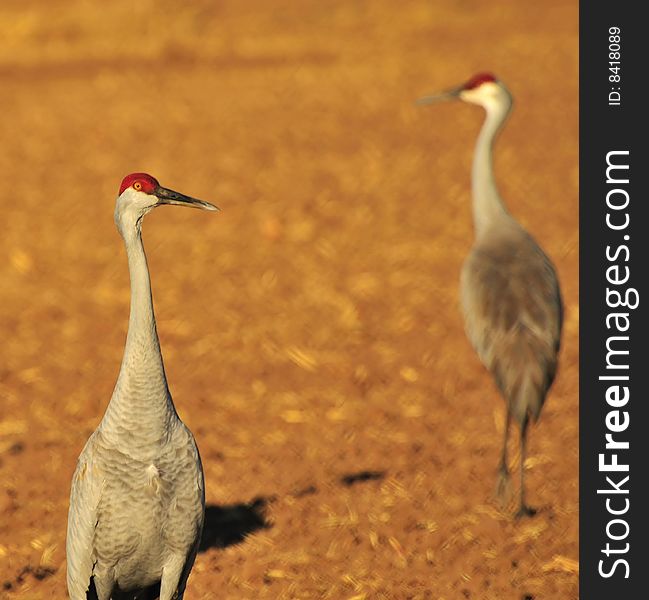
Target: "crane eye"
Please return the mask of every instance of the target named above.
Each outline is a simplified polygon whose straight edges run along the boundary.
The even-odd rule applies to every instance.
[[[133,184],[133,188],[138,191],[142,189],[142,184],[138,181]]]

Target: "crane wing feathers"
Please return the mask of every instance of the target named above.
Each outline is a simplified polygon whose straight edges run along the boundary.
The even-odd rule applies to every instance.
[[[522,231],[518,236],[493,240],[475,247],[467,259],[462,272],[462,301],[467,334],[483,363],[494,374],[497,384],[510,403],[522,403],[520,418],[529,410],[533,417],[537,417],[548,389],[555,378],[562,321],[562,306],[557,278],[551,262],[534,241]]]
[[[70,596],[72,600],[85,600],[93,571],[95,559],[94,554],[94,536],[97,523],[97,511],[103,488],[103,478],[93,460],[94,453],[93,449],[95,434],[89,438],[79,458],[72,482],[66,544],[67,564],[67,579]]]

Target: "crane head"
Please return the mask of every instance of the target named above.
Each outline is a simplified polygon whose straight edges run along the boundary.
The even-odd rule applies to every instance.
[[[171,204],[193,207],[212,211],[220,209],[207,202],[190,197],[170,189],[161,186],[155,178],[145,173],[131,173],[124,178],[120,186],[118,200],[118,209],[121,205],[124,210],[131,207],[145,214],[158,205]]]
[[[193,207],[212,211],[219,210],[217,207],[207,202],[190,197],[170,189],[161,186],[155,178],[145,173],[131,173],[124,178],[120,186],[114,214],[116,224],[122,235],[133,228],[139,229],[142,217],[156,207],[165,204],[172,204]]]
[[[493,75],[489,73],[478,73],[463,84],[440,93],[424,97],[417,101],[418,104],[426,105],[444,101],[457,99],[482,106],[488,110],[492,105],[506,103],[511,105],[511,96],[503,84]]]

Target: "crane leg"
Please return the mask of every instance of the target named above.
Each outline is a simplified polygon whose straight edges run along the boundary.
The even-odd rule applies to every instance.
[[[504,438],[502,451],[498,471],[496,492],[496,496],[502,505],[506,504],[511,494],[511,479],[507,464],[507,447],[511,418],[511,411],[508,405],[504,430]]]
[[[526,504],[525,497],[525,489],[524,476],[526,453],[527,432],[528,424],[527,415],[521,424],[520,451],[520,485],[519,508],[518,512],[516,514],[516,518],[535,515],[537,511]]]

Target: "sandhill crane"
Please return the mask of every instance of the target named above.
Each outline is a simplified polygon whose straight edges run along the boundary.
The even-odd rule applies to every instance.
[[[130,274],[131,292],[129,325],[122,363],[112,397],[101,422],[81,452],[72,481],[66,546],[68,591],[72,600],[121,598],[131,600],[158,597],[162,600],[182,600],[188,576],[196,556],[204,519],[204,477],[199,453],[192,434],[177,415],[167,384],[155,323],[149,275],[141,234],[141,219],[156,206],[170,204],[217,210],[215,206],[162,187],[155,178],[143,173],[134,173],[124,178],[121,184],[114,214],[117,227],[125,243]]]
[[[476,144],[472,169],[472,188],[475,241],[461,272],[461,300],[467,336],[481,360],[494,377],[497,385],[506,402],[506,418],[503,447],[499,467],[497,493],[501,500],[508,494],[510,479],[507,463],[507,443],[511,418],[515,418],[520,426],[520,487],[517,517],[534,515],[535,511],[526,504],[524,478],[528,423],[538,419],[547,393],[555,377],[562,322],[562,306],[558,280],[552,263],[539,246],[506,209],[495,184],[492,163],[493,142],[509,113],[512,105],[512,98],[506,87],[491,74],[479,74],[460,86],[437,95],[421,98],[420,104],[457,99],[483,107],[487,114]]]

